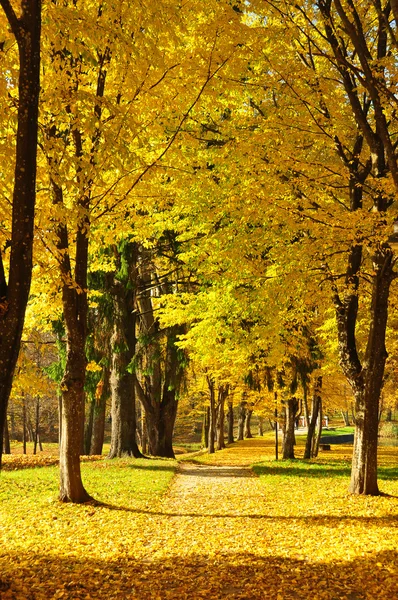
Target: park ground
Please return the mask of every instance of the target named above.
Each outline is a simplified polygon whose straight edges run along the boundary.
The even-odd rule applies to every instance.
[[[357,497],[348,494],[350,447],[338,446],[313,461],[275,461],[272,437],[242,441],[214,455],[182,455],[178,461],[121,459],[112,461],[99,458],[81,463],[86,487],[98,502],[85,505],[62,504],[57,501],[57,466],[18,468],[37,462],[52,463],[51,457],[6,457],[6,468],[0,477],[0,600],[98,599],[182,600],[253,599],[369,600],[398,598],[398,450],[384,447],[380,451],[380,488],[386,494],[379,497]]]

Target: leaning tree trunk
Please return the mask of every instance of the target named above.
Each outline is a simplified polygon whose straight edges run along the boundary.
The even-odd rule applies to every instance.
[[[0,0],[1,5],[17,42],[19,53],[19,66],[17,126],[14,177],[14,186],[12,200],[12,226],[10,239],[7,245],[11,247],[8,269],[4,267],[2,251],[0,251],[0,469],[3,449],[3,438],[9,397],[19,351],[27,302],[29,295],[32,272],[32,257],[36,184],[37,139],[38,123],[38,107],[40,88],[40,45],[41,23],[41,0],[28,0],[22,2],[17,15],[8,0]],[[8,283],[5,277],[8,271]]]
[[[294,459],[295,457],[294,453],[295,437],[295,423],[296,415],[299,409],[299,403],[297,399],[293,397],[284,402],[285,414],[285,421],[283,441],[283,459]]]
[[[228,404],[227,420],[228,426],[228,431],[227,438],[228,444],[234,443],[234,422],[233,405],[232,401],[229,401]]]
[[[317,429],[316,434],[313,438],[313,442],[311,454],[312,457],[317,457],[319,452],[320,442],[322,434],[323,417],[322,402],[322,397],[319,397],[319,407],[318,414]]]

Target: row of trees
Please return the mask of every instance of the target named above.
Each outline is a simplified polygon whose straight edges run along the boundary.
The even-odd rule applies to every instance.
[[[3,160],[0,286],[0,431],[2,436],[30,289],[26,326],[44,329],[57,322],[63,344],[61,394],[60,498],[80,502],[90,499],[81,480],[79,463],[86,392],[92,396],[91,431],[95,431],[95,406],[101,403],[101,389],[110,387],[114,404],[111,457],[126,451],[136,455],[134,397],[145,407],[150,453],[172,456],[171,436],[188,354],[207,379],[210,399],[210,432],[214,432],[216,395],[227,398],[228,389],[245,384],[247,389],[276,392],[285,409],[286,441],[297,413],[298,388],[306,405],[311,384],[317,399],[323,369],[331,369],[337,358],[355,397],[355,440],[350,491],[377,495],[377,441],[380,394],[385,376],[387,318],[395,261],[391,239],[396,213],[398,174],[395,133],[396,89],[396,5],[391,1],[354,4],[351,0],[252,2],[167,3],[126,6],[121,0],[105,3],[53,2],[42,8],[39,0],[22,0],[18,10],[7,0],[1,0],[2,59],[1,110],[6,128],[0,144]],[[11,148],[15,149],[15,170],[7,159]],[[394,306],[390,308],[392,338],[394,329]],[[390,363],[387,375],[393,372],[394,344]]]

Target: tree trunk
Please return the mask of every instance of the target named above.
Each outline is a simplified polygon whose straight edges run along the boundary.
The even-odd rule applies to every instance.
[[[389,407],[386,411],[386,422],[391,422],[392,420],[392,409],[390,408]]]
[[[295,423],[296,415],[299,409],[299,403],[297,399],[293,397],[284,402],[285,414],[285,425],[283,430],[284,434],[283,439],[283,459],[294,459],[295,457],[294,453],[295,437]]]
[[[106,404],[109,391],[109,387],[108,383],[109,377],[109,373],[108,369],[104,369],[101,381],[101,385],[97,385],[96,396],[96,401],[93,418],[93,426],[90,450],[90,455],[102,455],[104,436],[106,413]]]
[[[83,455],[90,455],[90,450],[92,437],[95,405],[96,402],[93,396],[89,401],[88,410],[85,411],[85,415],[84,438],[84,442],[83,447],[84,445]]]
[[[238,441],[240,441],[244,439],[244,428],[246,416],[246,411],[247,403],[246,401],[242,401],[239,406],[238,419]]]
[[[231,400],[228,404],[227,420],[228,426],[228,435],[227,439],[229,445],[230,444],[234,443],[234,421],[233,404]]]
[[[253,412],[253,404],[249,404],[247,408],[245,419],[244,428],[244,437],[247,438],[251,438],[253,437],[251,431],[251,419]]]
[[[305,450],[304,453],[304,459],[310,459],[313,455],[313,441],[315,433],[315,429],[317,421],[319,417],[319,413],[320,403],[321,399],[320,392],[322,385],[322,376],[318,376],[315,381],[313,397],[312,404],[312,412],[310,421],[308,427]]]
[[[23,425],[23,454],[26,455],[27,453],[27,420],[26,401],[25,396],[26,395],[22,394],[22,405]]]
[[[40,417],[40,400],[38,396],[36,399],[35,422],[34,441],[34,445],[33,454],[36,455],[38,442],[40,442],[40,433],[39,429]]]
[[[207,377],[210,395],[209,418],[209,426],[208,453],[210,454],[215,453],[215,439],[216,419],[215,396],[214,381]]]
[[[320,441],[322,434],[323,419],[322,402],[322,398],[323,397],[319,396],[319,400],[318,405],[319,403],[318,416],[317,425],[318,425],[316,434],[313,438],[312,452],[311,453],[312,457],[317,457],[319,452]]]
[[[10,441],[9,433],[8,420],[6,419],[4,427],[4,454],[11,454]]]
[[[350,426],[350,423],[349,414],[348,410],[343,410],[345,411],[341,411],[341,413],[344,423],[345,426]]]
[[[263,436],[263,429],[264,417],[260,416],[259,415],[258,422],[258,434],[259,436]]]
[[[141,420],[141,451],[145,456],[148,452],[148,438],[147,423],[146,416],[144,408],[142,411]]]
[[[12,221],[11,238],[6,245],[11,247],[8,269],[4,267],[2,250],[0,253],[0,435],[0,469],[3,449],[3,438],[9,397],[19,351],[27,302],[29,295],[32,271],[32,257],[35,201],[36,197],[36,179],[38,108],[40,88],[40,44],[41,22],[41,0],[30,0],[22,3],[16,14],[10,2],[0,0],[1,5],[18,44],[19,56],[18,104],[14,185],[12,201]],[[8,283],[5,277],[8,271]]]
[[[164,396],[161,403],[159,403],[150,410],[146,411],[146,420],[148,435],[148,444],[149,454],[160,457],[171,458],[175,458],[172,442],[174,426],[177,413],[178,402],[175,397],[175,390],[170,390]]]
[[[203,415],[201,443],[203,448],[208,448],[209,436],[209,429],[210,413],[210,409],[209,407],[205,407]]]
[[[217,450],[221,450],[225,448],[224,432],[225,422],[225,400],[228,394],[228,386],[219,386],[218,393],[218,402],[216,418],[217,445]]]

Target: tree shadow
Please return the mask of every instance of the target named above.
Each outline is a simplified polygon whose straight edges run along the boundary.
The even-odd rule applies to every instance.
[[[253,469],[257,476],[265,475],[288,476],[294,476],[302,478],[319,478],[342,477],[350,477],[351,467],[343,465],[339,462],[333,463],[327,463],[323,466],[319,466],[313,463],[298,463],[296,467],[290,460],[279,466],[274,464],[266,465],[254,465]]]
[[[314,561],[272,555],[272,548],[265,548],[262,555],[251,553],[224,553],[220,551],[217,555],[191,554],[182,546],[173,556],[157,558],[149,553],[145,558],[137,559],[133,556],[120,555],[106,561],[87,556],[80,558],[61,555],[47,556],[32,553],[21,556],[9,554],[0,559],[6,561],[3,568],[2,583],[5,599],[44,600],[61,597],[65,600],[77,600],[87,598],[94,600],[153,600],[157,598],[168,600],[206,599],[213,598],[219,600],[258,600],[282,598],[286,600],[309,600],[317,597],[326,600],[373,600],[382,594],[383,598],[398,598],[398,578],[391,575],[396,572],[398,557],[397,551],[384,551],[346,561],[330,562],[317,562],[314,547]]]
[[[248,519],[269,521],[285,523],[294,522],[301,523],[305,526],[321,525],[323,527],[327,526],[331,528],[338,527],[342,522],[346,522],[362,524],[366,526],[384,526],[398,527],[398,520],[395,515],[374,516],[332,515],[328,514],[304,515],[300,516],[294,515],[290,516],[274,514],[255,513],[235,512],[207,512],[201,511],[195,512],[179,511],[157,510],[134,508],[94,500],[88,503],[94,507],[107,509],[113,511],[119,511],[137,514],[144,514],[149,516],[153,516],[198,519],[208,518],[209,520],[214,519]]]

